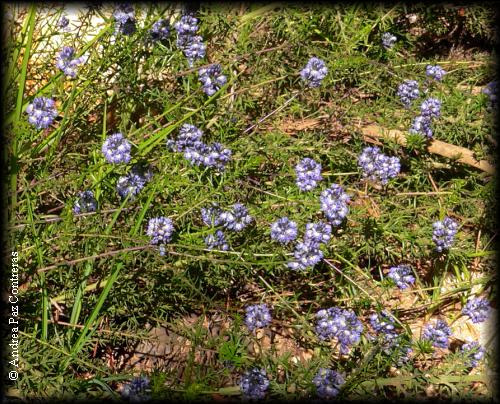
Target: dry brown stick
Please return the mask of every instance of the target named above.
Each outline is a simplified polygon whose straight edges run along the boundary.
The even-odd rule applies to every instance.
[[[486,160],[478,160],[474,158],[472,151],[466,148],[454,145],[434,139],[432,139],[429,143],[427,150],[431,153],[440,155],[451,159],[455,159],[457,162],[471,166],[492,175],[495,174],[495,167]],[[375,124],[370,124],[359,127],[365,137],[379,139],[383,138],[392,140],[401,145],[405,146],[407,141],[405,135],[400,130],[388,130]]]

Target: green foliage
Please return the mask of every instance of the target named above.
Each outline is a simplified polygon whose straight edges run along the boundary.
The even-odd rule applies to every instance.
[[[8,135],[10,246],[20,252],[22,315],[22,367],[10,395],[28,398],[117,398],[120,386],[140,370],[118,365],[142,341],[147,340],[150,327],[173,325],[189,343],[183,364],[148,369],[153,397],[191,401],[239,395],[238,379],[245,370],[257,366],[266,368],[271,380],[269,397],[283,399],[316,396],[312,379],[320,367],[331,367],[347,375],[340,397],[357,399],[376,394],[386,398],[423,397],[428,386],[436,386],[443,397],[473,397],[471,385],[484,375],[469,375],[454,352],[439,358],[440,366],[435,366],[435,350],[409,327],[437,315],[460,316],[447,310],[452,303],[463,304],[475,286],[494,297],[495,183],[473,168],[429,152],[424,138],[407,133],[413,117],[418,114],[419,102],[406,110],[396,97],[396,88],[404,79],[414,79],[443,102],[442,116],[433,126],[436,139],[473,150],[476,157],[494,162],[493,115],[479,89],[491,80],[492,7],[486,6],[454,7],[443,6],[273,5],[205,5],[199,10],[200,32],[207,46],[207,57],[192,69],[176,45],[175,31],[160,45],[149,42],[149,29],[159,17],[176,19],[179,11],[172,5],[136,7],[139,26],[134,35],[115,37],[111,5],[80,10],[80,27],[67,33],[55,27],[64,10],[58,6],[8,5],[13,16],[6,33],[5,127]],[[270,224],[284,215],[298,223],[301,237],[307,222],[322,220],[318,194],[334,182],[342,185],[351,196],[350,213],[343,225],[334,229],[332,241],[321,249],[326,259],[307,273],[292,273],[286,266],[294,251],[270,240]],[[401,159],[402,173],[385,187],[362,180],[356,157],[370,142],[360,129],[364,123],[406,134],[406,146],[381,139],[382,152]],[[202,128],[206,142],[218,141],[232,149],[233,159],[224,173],[190,165],[180,153],[168,152],[164,141],[174,138],[183,122]],[[340,356],[336,345],[319,341],[314,332],[314,313],[332,305],[354,310],[365,325],[364,337],[347,356]],[[227,234],[230,251],[208,251],[203,240],[212,230],[203,225],[199,209],[214,201],[224,208],[243,202],[256,221],[242,232]],[[402,324],[401,333],[415,352],[394,374],[395,353],[384,350],[380,340],[369,338],[368,315],[389,307]],[[116,192],[117,179],[138,161],[151,165],[153,180],[133,199],[121,201]],[[36,96],[56,98],[60,116],[48,130],[37,130],[27,122],[25,108]],[[106,164],[100,149],[105,136],[120,131],[132,142],[132,161],[127,167]],[[249,334],[242,320],[245,305],[267,302],[273,311],[272,337]],[[147,220],[159,214],[173,219],[176,233],[164,256],[147,243]],[[432,222],[451,215],[461,223],[455,246],[443,256],[433,252]],[[321,162],[324,179],[314,191],[303,193],[296,187],[294,167],[305,156]],[[53,64],[62,42],[89,56],[75,80],[66,79]],[[202,93],[196,70],[205,62],[220,62],[229,82],[211,98]],[[324,59],[330,72],[318,89],[306,89],[298,74],[312,55]],[[387,268],[404,262],[412,266],[417,282],[411,290],[399,291],[387,276]],[[74,217],[71,209],[78,191],[92,189],[98,202],[98,212]],[[452,53],[426,52],[422,43],[443,39],[463,50],[465,58]],[[438,63],[449,72],[441,83],[426,83],[425,65]],[[379,44],[383,32],[396,33],[399,41],[388,51]],[[205,326],[221,313],[225,328],[216,334]],[[193,326],[180,321],[192,315],[200,316]],[[412,12],[418,16],[415,25],[407,19]],[[451,292],[442,289],[451,278]]]

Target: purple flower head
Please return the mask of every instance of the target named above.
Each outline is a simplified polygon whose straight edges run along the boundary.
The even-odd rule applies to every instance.
[[[321,340],[331,339],[337,336],[342,326],[341,321],[342,313],[342,309],[336,307],[332,307],[327,309],[322,309],[317,312],[315,316],[317,320],[316,325],[316,333]]]
[[[447,348],[448,346],[448,339],[452,334],[451,329],[444,320],[437,320],[436,325],[428,324],[426,325],[423,332],[423,339],[431,342],[434,347]]]
[[[328,70],[324,61],[316,57],[310,58],[305,67],[301,70],[300,74],[303,80],[307,82],[308,86],[313,88],[320,86],[322,80],[327,76]]]
[[[317,373],[313,380],[316,387],[318,396],[323,399],[329,399],[333,398],[338,395],[340,388],[345,382],[345,380],[343,376],[334,370],[330,369],[320,368]]]
[[[115,33],[120,33],[125,35],[129,35],[133,34],[136,30],[136,24],[135,11],[133,6],[129,4],[119,4],[115,9],[113,13],[113,17],[115,18]]]
[[[223,224],[223,218],[220,217],[223,212],[223,210],[219,208],[218,204],[212,203],[211,206],[205,208],[201,208],[201,214],[203,223],[207,226],[218,226]]]
[[[337,338],[340,343],[340,352],[344,354],[348,352],[349,346],[356,344],[360,340],[361,334],[363,331],[363,325],[352,310],[342,309],[333,306],[332,308],[319,310],[316,314],[317,323],[316,324],[316,333],[321,340]]]
[[[488,317],[490,313],[491,308],[488,300],[484,298],[472,298],[467,302],[462,311],[463,314],[469,316],[473,323],[480,323],[485,321]]]
[[[167,39],[170,35],[170,24],[168,20],[164,19],[160,19],[154,23],[150,31],[150,35],[152,40],[155,41],[163,41]]]
[[[383,47],[386,49],[388,49],[392,48],[397,40],[397,37],[392,34],[388,32],[387,32],[383,34],[381,39]]]
[[[389,269],[388,277],[394,281],[399,289],[406,289],[415,282],[415,278],[412,274],[411,267],[407,265],[398,265]]]
[[[420,107],[422,116],[430,118],[439,117],[441,113],[440,108],[441,110],[441,101],[435,98],[427,98],[427,99],[423,101]]]
[[[332,229],[331,225],[324,222],[319,222],[315,223],[306,223],[306,230],[304,238],[304,242],[310,244],[315,244],[326,243],[330,240],[331,236]]]
[[[75,78],[77,74],[77,70],[78,66],[84,63],[85,59],[83,56],[78,58],[75,57],[75,49],[72,47],[64,46],[61,51],[58,55],[56,61],[56,67],[60,69],[67,77]]]
[[[443,221],[436,221],[433,225],[433,234],[432,239],[436,245],[436,250],[441,253],[444,250],[448,250],[452,245],[454,241],[454,238],[458,230],[458,223],[449,217],[445,217]]]
[[[125,199],[129,194],[131,199],[138,194],[146,184],[151,179],[153,174],[149,168],[141,165],[136,165],[124,176],[119,177],[116,187],[118,193],[122,199]]]
[[[358,343],[364,328],[361,322],[352,310],[343,310],[340,318],[339,319],[339,323],[341,326],[337,337],[340,343],[340,352],[344,354],[348,352],[349,345],[350,346]]]
[[[203,38],[200,36],[191,36],[187,37],[182,37],[181,41],[178,37],[177,42],[178,46],[182,49],[188,61],[189,66],[192,67],[195,60],[201,59],[205,56],[206,52],[206,46],[203,42]]]
[[[26,111],[28,115],[28,122],[33,125],[38,129],[42,129],[48,128],[57,116],[58,114],[57,110],[55,106],[55,101],[49,98],[43,97],[35,97],[32,103],[27,106]]]
[[[173,151],[174,150],[178,152],[182,152],[189,148],[194,147],[197,142],[201,142],[201,137],[203,136],[203,132],[195,126],[190,124],[183,124],[180,129],[176,140],[174,143]]]
[[[401,101],[407,108],[410,107],[412,101],[419,97],[419,93],[418,82],[414,80],[406,80],[398,86],[397,94]]]
[[[132,402],[136,402],[147,401],[151,398],[150,395],[150,381],[148,377],[144,376],[139,376],[141,377],[136,377],[124,386],[121,392],[122,397],[127,399]]]
[[[224,211],[220,216],[223,225],[226,229],[238,232],[242,230],[253,221],[253,217],[249,215],[247,208],[243,204],[237,203],[232,206],[231,211]]]
[[[226,165],[231,161],[232,153],[230,149],[226,148],[221,144],[217,142],[215,142],[210,145],[208,145],[203,156],[202,163],[207,167],[214,167],[219,171],[223,171]]]
[[[67,29],[68,26],[70,21],[69,20],[66,15],[62,15],[57,24],[58,27],[62,29]]]
[[[160,256],[165,256],[166,254],[166,249],[164,244],[163,244],[159,246],[159,252]]]
[[[385,309],[379,313],[374,313],[369,316],[370,324],[373,329],[377,335],[382,335],[385,341],[389,341],[395,339],[398,335],[395,329],[394,319],[389,314]]]
[[[191,146],[184,148],[184,158],[189,161],[193,165],[199,166],[203,164],[205,160],[205,156],[209,153],[209,149],[208,145],[201,141],[196,141]]]
[[[208,249],[212,250],[215,249],[223,251],[227,251],[229,248],[229,246],[227,242],[224,233],[220,230],[216,230],[215,234],[211,234],[207,235],[205,239],[205,243]]]
[[[426,76],[438,81],[441,81],[446,72],[443,68],[438,65],[427,65],[426,68]]]
[[[156,217],[149,220],[147,229],[146,234],[151,237],[150,244],[165,244],[170,242],[174,229],[173,222],[169,217]]]
[[[478,366],[479,362],[484,358],[485,350],[478,342],[474,341],[473,342],[465,343],[461,348],[461,352],[464,357],[464,364],[469,367],[473,368]]]
[[[206,144],[200,140],[203,135],[202,131],[194,125],[184,124],[181,128],[177,140],[167,139],[167,147],[171,150],[184,153],[184,158],[188,160],[193,165],[209,167],[213,167],[220,171],[224,171],[225,167],[231,160],[232,154],[231,150],[216,142],[210,145]]]
[[[321,165],[310,158],[305,158],[295,166],[296,176],[296,183],[299,188],[303,191],[309,191],[313,189],[317,186],[317,183],[323,179],[321,172]]]
[[[400,171],[400,160],[396,157],[390,157],[380,152],[378,147],[366,147],[362,152],[358,158],[358,166],[363,170],[363,177],[367,178],[373,181],[379,181],[384,185],[388,183],[389,179],[396,177]]]
[[[220,88],[226,84],[227,80],[226,76],[222,74],[222,69],[220,64],[214,64],[206,68],[201,68],[198,72],[199,80],[202,84],[203,91],[208,95],[211,96],[217,92]]]
[[[315,243],[307,242],[299,242],[296,246],[294,252],[294,260],[289,262],[287,265],[290,269],[294,270],[298,270],[302,271],[308,268],[313,268],[323,257],[323,253],[319,248],[319,244]]]
[[[325,216],[332,226],[339,226],[347,215],[349,211],[348,202],[350,201],[350,197],[346,194],[341,186],[337,184],[333,184],[321,193],[320,198],[321,209],[325,215]]]
[[[433,133],[431,125],[431,120],[428,116],[424,116],[420,115],[421,116],[416,116],[413,120],[411,128],[409,130],[410,133],[413,133],[423,135],[428,138],[432,138],[433,137]]]
[[[386,184],[390,178],[394,178],[399,174],[400,170],[400,162],[399,158],[395,157],[389,157],[384,155],[379,157],[378,162],[379,169],[377,174],[380,179],[381,183]]]
[[[104,156],[106,160],[110,163],[114,164],[123,163],[127,163],[130,161],[131,157],[130,153],[131,149],[131,145],[129,141],[124,138],[122,134],[118,132],[106,138],[101,149]]]
[[[298,228],[295,222],[290,220],[286,217],[282,217],[276,221],[271,225],[271,238],[277,241],[282,244],[287,244],[292,241],[296,239],[298,232]]]
[[[245,322],[250,331],[255,331],[255,329],[265,327],[270,324],[272,317],[268,307],[266,304],[257,304],[255,305],[251,305],[246,307],[246,311]]]
[[[254,400],[261,399],[265,398],[265,393],[269,385],[269,381],[267,377],[266,371],[263,369],[254,368],[244,374],[241,379],[240,384],[240,388],[245,398]]]
[[[184,36],[185,35],[195,35],[198,29],[198,19],[190,15],[183,15],[178,22],[173,25],[176,30],[178,35]]]
[[[97,207],[97,202],[92,191],[90,190],[86,190],[78,194],[78,198],[75,202],[73,208],[73,212],[76,214],[91,212],[96,211]]]
[[[498,95],[498,82],[499,81],[495,80],[489,83],[483,88],[482,93],[486,94],[489,98],[488,107],[488,109],[490,109],[497,105]]]

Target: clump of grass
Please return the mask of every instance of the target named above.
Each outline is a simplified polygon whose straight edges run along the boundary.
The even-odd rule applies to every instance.
[[[7,32],[6,129],[8,134],[10,247],[19,251],[21,296],[23,303],[20,349],[23,359],[9,396],[60,398],[98,398],[139,397],[187,399],[248,396],[285,399],[323,396],[353,399],[376,395],[387,398],[434,396],[452,398],[490,397],[485,366],[493,367],[489,345],[483,358],[463,359],[472,343],[457,331],[467,299],[480,294],[495,306],[492,204],[494,182],[476,169],[429,153],[428,144],[434,139],[482,152],[487,160],[497,145],[491,138],[492,114],[487,94],[476,92],[490,82],[491,54],[471,51],[468,59],[425,57],[418,50],[419,37],[408,28],[404,7],[270,5],[204,6],[190,17],[172,5],[80,7],[73,22],[60,24],[65,9],[54,6],[7,6],[12,16]],[[177,334],[183,350],[153,368],[134,367],[129,357],[157,326]],[[409,133],[406,145],[368,139],[359,128],[368,123]],[[464,8],[462,28],[478,15],[482,22],[475,35],[489,37],[488,8]],[[75,71],[61,65],[61,51],[78,62]],[[411,11],[425,21],[429,14],[416,7]],[[396,40],[381,42],[386,32]],[[443,18],[448,18],[456,8],[448,8]],[[431,124],[432,135],[422,127]]]

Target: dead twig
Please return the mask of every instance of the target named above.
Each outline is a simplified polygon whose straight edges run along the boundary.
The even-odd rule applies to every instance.
[[[431,153],[440,155],[455,160],[460,163],[465,164],[478,169],[492,175],[495,174],[496,168],[486,160],[477,160],[474,156],[472,151],[466,148],[450,144],[436,139],[433,139],[429,142],[427,150]],[[405,146],[407,142],[405,135],[400,130],[388,130],[375,124],[368,124],[359,128],[365,137],[375,139],[390,139],[403,146]]]

